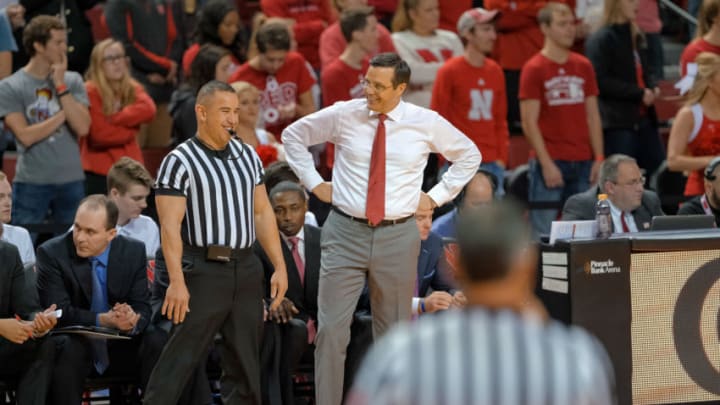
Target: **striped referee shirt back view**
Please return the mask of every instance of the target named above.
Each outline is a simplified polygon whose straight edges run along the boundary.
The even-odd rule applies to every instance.
[[[537,265],[537,249],[529,240],[530,231],[521,209],[511,201],[505,200],[485,206],[465,209],[458,216],[455,243],[446,247],[446,258],[467,299],[467,307],[461,310],[455,309],[435,314],[409,326],[402,325],[381,339],[367,356],[349,395],[348,405],[513,405],[536,404],[559,405],[603,405],[615,403],[614,379],[611,364],[601,344],[584,330],[545,319],[545,311],[533,291]]]
[[[609,360],[600,344],[586,332],[578,328],[569,328],[555,321],[545,322],[535,316],[517,314],[509,310],[492,311],[478,308],[470,310],[445,312],[396,329],[374,347],[367,357],[355,383],[348,404],[397,405],[453,404],[462,405],[479,404],[496,405],[537,404],[560,405],[601,405],[614,403],[613,375]]]

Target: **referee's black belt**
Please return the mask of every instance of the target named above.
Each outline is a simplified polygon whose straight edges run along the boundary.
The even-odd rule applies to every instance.
[[[374,228],[395,225],[401,224],[406,222],[414,217],[414,214],[401,218],[390,220],[383,220],[376,224],[372,224],[367,218],[355,217],[344,212],[335,206],[332,206],[332,210],[340,215],[353,221],[361,223],[369,227]]]
[[[183,254],[205,258],[207,259],[212,252],[210,251],[211,247],[202,247],[194,246],[183,244]],[[237,259],[245,257],[248,255],[253,254],[252,248],[236,248],[232,249],[228,248],[226,251],[227,257],[228,260],[233,259]]]

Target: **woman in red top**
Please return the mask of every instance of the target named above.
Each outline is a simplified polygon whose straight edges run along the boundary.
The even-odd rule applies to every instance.
[[[259,118],[261,93],[259,89],[249,82],[239,81],[231,85],[238,95],[240,106],[238,117],[238,124],[236,128],[236,138],[253,147],[260,157],[264,167],[278,160],[285,160],[282,145],[277,140],[273,134],[261,128],[257,128]]]
[[[197,42],[188,48],[183,55],[182,64],[184,76],[189,77],[192,62],[197,55],[201,46],[208,43],[225,48],[230,52],[233,65],[229,68],[231,74],[246,60],[247,46],[247,38],[241,27],[241,22],[239,14],[235,7],[226,0],[212,0],[204,5],[200,13],[197,30]]]
[[[695,39],[686,46],[681,55],[680,60],[681,75],[685,76],[688,72],[688,64],[693,63],[698,55],[703,52],[712,52],[720,55],[720,24],[716,23],[720,14],[720,0],[703,0],[698,16],[697,35]]]
[[[675,171],[691,171],[686,185],[685,196],[703,195],[704,191],[703,170],[712,160],[720,154],[720,73],[720,55],[703,51],[696,59],[698,69],[695,81],[687,96],[685,105],[677,114],[672,127],[668,144],[667,164],[669,169]]]
[[[140,125],[152,121],[156,112],[156,105],[140,84],[130,76],[127,60],[122,43],[113,39],[106,39],[95,45],[91,54],[90,63],[85,83],[90,105],[91,124],[88,136],[79,138],[82,165],[86,175],[86,194],[106,193],[106,176],[111,166],[124,155],[143,163],[142,154],[136,138]]]

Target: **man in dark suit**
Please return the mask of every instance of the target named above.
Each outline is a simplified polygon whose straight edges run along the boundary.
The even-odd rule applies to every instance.
[[[281,243],[288,276],[288,288],[284,300],[277,310],[268,312],[265,328],[262,356],[263,364],[263,394],[269,402],[271,398],[281,396],[283,404],[291,404],[293,400],[292,374],[308,348],[314,339],[316,328],[320,259],[320,229],[304,224],[308,205],[305,191],[297,182],[281,181],[269,193],[270,202],[274,210],[283,243]],[[257,242],[255,250],[263,265],[266,280],[270,279],[274,271],[272,263]],[[268,285],[266,295],[270,296]]]
[[[644,231],[650,230],[652,217],[664,215],[662,211],[660,201],[656,193],[644,189],[645,180],[635,160],[627,155],[617,154],[610,156],[604,161],[600,171],[598,186],[593,187],[586,191],[572,196],[565,203],[562,214],[562,220],[590,220],[595,219],[595,207],[598,199],[597,195],[601,193],[607,194],[610,203],[613,222],[614,233],[620,233]]]
[[[713,215],[715,218],[716,226],[720,228],[720,157],[715,157],[708,165],[704,171],[704,194],[691,199],[681,205],[677,213],[679,215]]]
[[[26,282],[26,276],[18,249],[7,242],[0,240],[0,365],[0,379],[10,378],[18,381],[16,392],[18,405],[30,404],[38,405],[47,404],[47,394],[58,344],[61,338],[53,337],[42,337],[58,323],[54,313],[56,308],[53,304],[46,311],[41,311],[37,299],[37,295],[28,290],[28,286],[34,289],[34,284]]]
[[[116,235],[118,209],[113,201],[102,195],[91,195],[82,201],[75,215],[73,231],[50,240],[39,247],[37,264],[38,272],[38,289],[40,300],[44,305],[55,303],[64,312],[57,326],[100,326],[117,330],[132,337],[128,340],[92,340],[80,335],[69,335],[53,373],[51,388],[51,403],[77,405],[81,400],[85,378],[91,375],[110,375],[135,376],[139,369],[141,388],[146,383],[153,366],[145,359],[157,357],[150,354],[161,349],[145,342],[143,333],[150,319],[151,312],[147,285],[145,248],[142,242]],[[111,398],[117,393],[111,392]]]
[[[414,314],[432,313],[441,310],[448,309],[452,306],[463,306],[465,301],[464,295],[453,286],[447,272],[447,266],[444,266],[444,258],[443,241],[441,237],[431,231],[432,221],[432,214],[417,212],[415,217],[419,232],[421,241],[420,253],[418,259],[416,293],[413,298],[412,309]],[[428,291],[432,288],[432,292],[428,296]]]

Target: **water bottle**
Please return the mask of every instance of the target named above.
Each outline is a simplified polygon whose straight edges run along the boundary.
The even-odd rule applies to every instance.
[[[597,238],[606,239],[612,235],[613,231],[613,226],[611,210],[609,202],[607,199],[607,194],[598,194],[598,201],[596,205]]]

